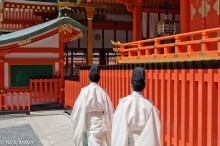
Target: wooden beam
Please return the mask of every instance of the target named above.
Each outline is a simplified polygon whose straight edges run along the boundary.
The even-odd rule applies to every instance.
[[[36,20],[14,20],[8,19],[4,19],[2,23],[3,24],[23,24],[21,25],[25,24],[26,26],[26,24],[31,25],[35,25],[36,23],[35,24]]]
[[[104,4],[100,4],[86,3],[81,3],[80,2],[79,7],[92,7],[96,8],[111,9],[122,10],[126,10],[126,7],[123,5],[122,4],[120,5]]]
[[[166,13],[166,10],[165,9],[161,9],[147,8],[142,8],[142,12],[156,13]],[[176,10],[168,9],[168,13],[171,14],[180,14],[180,10]]]
[[[73,2],[58,2],[58,8],[61,7],[66,7],[64,6],[69,7],[77,7],[77,4]]]
[[[109,21],[107,22],[93,22],[93,29],[97,29],[112,30],[131,30],[133,29],[132,26],[133,25],[132,22],[113,22]],[[82,24],[86,26],[89,24],[85,21],[83,21]]]

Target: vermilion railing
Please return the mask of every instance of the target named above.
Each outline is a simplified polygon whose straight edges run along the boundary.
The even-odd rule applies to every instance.
[[[3,111],[10,111],[15,110],[13,111],[18,110],[16,111],[23,110],[28,110],[26,111],[30,112],[30,96],[29,92],[7,92],[3,93],[0,93],[0,109],[1,113]]]
[[[165,62],[182,61],[203,60],[220,59],[220,27],[218,28],[208,29],[200,31],[191,32],[168,36],[151,39],[142,40],[128,43],[122,43],[124,44],[118,43],[112,41],[112,44],[115,45],[114,51],[120,53],[120,57],[117,58],[117,63],[133,63],[156,62]]]
[[[61,99],[61,79],[59,78],[56,78],[52,79],[30,79],[30,94],[31,104],[39,104],[46,103],[57,102],[63,104],[63,99]]]
[[[126,96],[131,93],[130,86],[132,73],[135,66],[141,66],[145,68],[146,76],[146,87],[143,92],[144,96],[153,101],[154,105],[160,110],[160,114],[162,135],[161,139],[162,141],[162,146],[220,146],[220,70],[220,61],[193,61],[189,62],[158,63],[138,64],[115,65],[107,66],[101,66],[101,79],[99,83],[103,88],[105,88],[111,99],[115,107],[117,107],[118,101],[121,98]],[[83,67],[80,71],[80,81],[68,81],[65,87],[65,91],[70,93],[64,98],[72,101],[71,105],[73,105],[79,94],[81,88],[89,84],[88,74],[89,76],[89,67]],[[68,88],[71,83],[72,85]]]

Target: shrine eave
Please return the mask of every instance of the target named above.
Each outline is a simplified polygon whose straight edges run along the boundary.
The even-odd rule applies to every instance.
[[[0,36],[0,46],[23,40],[29,39],[31,38],[47,32],[51,31],[56,28],[64,24],[68,24],[74,27],[76,30],[84,32],[87,31],[87,27],[84,26],[78,22],[68,17],[61,17],[38,25],[21,30],[11,33]]]

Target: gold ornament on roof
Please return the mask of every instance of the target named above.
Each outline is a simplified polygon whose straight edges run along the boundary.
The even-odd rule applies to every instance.
[[[59,29],[59,33],[64,31],[64,32],[68,31],[66,32],[72,33],[73,26],[72,26],[68,24],[64,24],[60,26]]]
[[[31,39],[25,39],[27,40],[23,40],[17,43],[19,44],[16,45],[20,46],[28,44],[31,42]]]

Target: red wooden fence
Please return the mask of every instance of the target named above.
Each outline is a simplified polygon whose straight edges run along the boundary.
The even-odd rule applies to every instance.
[[[7,92],[5,93],[0,93],[0,109],[1,113],[3,111],[22,110],[26,110],[30,112],[30,94],[27,92],[17,92],[19,93],[15,92]]]
[[[61,99],[61,79],[59,78],[56,78],[52,79],[30,79],[30,96],[31,104],[36,104],[41,103],[39,104],[46,103],[57,102],[63,104],[63,99]]]
[[[106,66],[101,66],[101,79],[99,84],[106,89],[115,107],[117,106],[119,99],[131,93],[130,86],[131,77],[134,66],[143,66],[146,70],[146,87],[143,92],[144,96],[153,101],[155,106],[160,110],[162,137],[162,145],[172,146],[170,145],[181,146],[220,146],[220,61],[198,61],[200,62],[164,63],[138,64]],[[89,81],[88,79],[89,67],[84,67],[80,72],[80,81],[66,81],[65,91],[66,95],[65,100],[69,100],[71,108],[79,93],[79,89],[84,86],[88,85]]]

